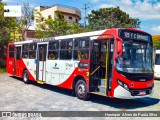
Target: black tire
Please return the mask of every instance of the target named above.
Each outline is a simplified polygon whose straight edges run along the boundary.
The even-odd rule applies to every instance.
[[[29,80],[28,71],[26,69],[23,73],[23,81],[25,84],[29,84]]]
[[[78,99],[85,100],[87,100],[89,97],[87,90],[87,86],[85,82],[83,81],[85,80],[80,80],[76,83],[75,88],[75,93]]]

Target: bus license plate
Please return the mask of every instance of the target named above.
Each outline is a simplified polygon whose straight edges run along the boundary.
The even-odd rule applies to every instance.
[[[140,91],[138,95],[146,95],[146,91]]]

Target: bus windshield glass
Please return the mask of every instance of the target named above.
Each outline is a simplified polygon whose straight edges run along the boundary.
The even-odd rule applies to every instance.
[[[139,42],[133,42],[132,40],[130,41],[125,41],[123,44],[123,51],[122,55],[118,58],[117,63],[117,70],[124,72],[133,73],[151,73],[153,72],[152,65],[152,45],[150,43],[146,42],[145,43]]]

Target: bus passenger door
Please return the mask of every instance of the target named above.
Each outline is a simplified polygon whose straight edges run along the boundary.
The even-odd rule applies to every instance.
[[[91,59],[90,70],[90,92],[96,93],[107,96],[107,91],[111,89],[109,80],[110,81],[112,77],[112,66],[113,50],[110,49],[112,49],[111,46],[113,46],[110,39],[106,39],[102,40],[94,40],[92,43]]]
[[[14,71],[15,67],[14,69],[15,63],[15,57],[14,59],[15,53],[15,46],[11,44],[8,45],[7,56],[7,64],[6,62],[7,66],[7,72],[12,75],[16,75],[14,73],[15,69]]]
[[[15,62],[14,69],[14,73],[16,76],[20,76],[20,68],[21,64],[20,60],[21,56],[21,47],[23,46],[16,46],[16,51]]]
[[[45,73],[46,69],[46,58],[47,48],[47,44],[39,44],[38,47],[37,63],[36,71],[37,71],[36,75],[36,79],[41,81],[45,81],[46,79],[46,71]]]

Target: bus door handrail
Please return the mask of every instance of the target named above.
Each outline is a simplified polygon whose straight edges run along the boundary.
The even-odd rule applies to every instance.
[[[99,65],[90,75],[93,75],[100,67]]]

